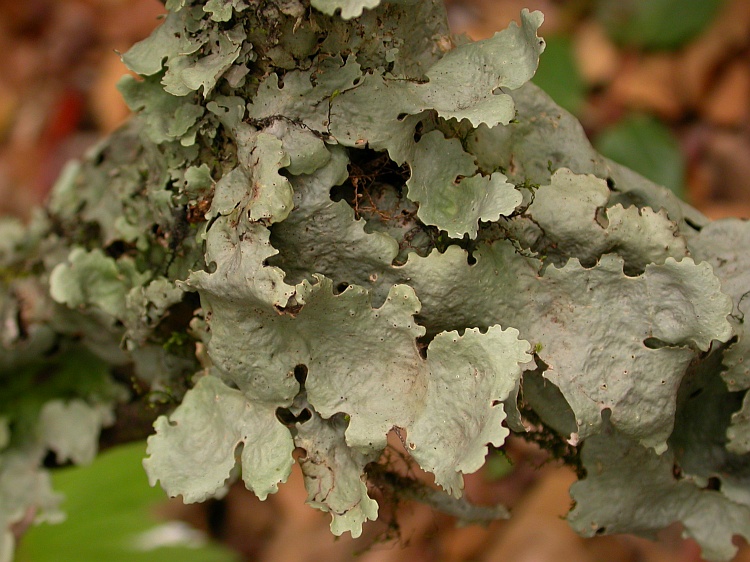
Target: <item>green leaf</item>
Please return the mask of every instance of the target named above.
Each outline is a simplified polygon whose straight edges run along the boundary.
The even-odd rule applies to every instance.
[[[619,43],[649,49],[675,49],[681,47],[704,29],[712,21],[725,0],[597,0],[595,16],[605,27],[610,36]]]
[[[586,87],[580,74],[573,51],[571,38],[563,36],[554,36],[546,38],[546,47],[543,55],[540,59],[539,66],[533,79],[534,83],[541,88],[554,99],[556,103],[566,110],[577,115],[585,102],[586,92]]]
[[[81,468],[66,468],[55,471],[52,477],[53,486],[66,496],[62,506],[67,516],[62,524],[35,526],[29,529],[16,554],[16,562],[58,562],[62,552],[67,559],[83,562],[230,562],[237,557],[224,548],[210,543],[202,533],[175,522],[159,521],[154,514],[155,509],[164,498],[162,491],[149,487],[141,465],[146,443],[139,442],[115,448],[100,455],[92,465]]]
[[[601,154],[632,169],[658,184],[665,186],[679,197],[684,197],[685,189],[685,162],[677,139],[669,129],[654,118],[642,115],[633,115],[601,132],[594,141],[594,145]]]
[[[484,473],[485,477],[488,481],[493,482],[500,480],[512,474],[514,469],[513,464],[506,454],[499,450],[491,451],[486,460],[484,467]]]
[[[10,435],[9,420],[5,417],[0,417],[0,452],[7,447],[10,442]]]

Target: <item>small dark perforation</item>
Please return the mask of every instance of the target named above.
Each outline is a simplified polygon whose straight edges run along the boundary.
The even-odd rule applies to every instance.
[[[278,407],[275,412],[276,417],[282,424],[286,426],[290,426],[295,423],[296,417],[288,408],[284,408]]]
[[[415,126],[415,130],[413,138],[415,142],[419,142],[423,133],[423,129],[424,129],[422,122],[421,121]]]
[[[305,365],[299,364],[294,369],[294,376],[297,381],[300,385],[304,385],[308,373],[308,369]]]
[[[105,251],[108,256],[114,259],[117,259],[127,252],[130,248],[126,243],[121,240],[115,240],[106,247]]]
[[[670,345],[656,337],[647,337],[643,342],[644,346],[650,349],[660,349],[666,347]]]
[[[282,407],[276,409],[275,416],[284,425],[290,427],[296,424],[304,424],[312,418],[312,412],[307,408],[305,408],[296,415],[288,408],[280,408]]]
[[[699,232],[701,231],[703,227],[699,225],[688,218],[686,216],[684,219],[685,223],[693,229]]]
[[[335,294],[340,294],[342,293],[350,286],[349,283],[344,282],[340,282],[342,283],[337,284],[334,291]]]
[[[704,489],[708,490],[717,491],[721,491],[721,482],[719,478],[714,476],[707,479],[707,483]]]
[[[419,337],[416,341],[419,354],[425,360],[427,356],[427,349],[434,336],[425,334],[424,336]]]
[[[59,461],[55,452],[50,450],[46,454],[44,458],[42,463],[45,468],[60,468],[60,467],[72,465],[72,461],[62,462]]]

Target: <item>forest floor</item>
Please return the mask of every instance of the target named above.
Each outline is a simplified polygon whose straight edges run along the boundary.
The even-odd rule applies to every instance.
[[[750,0],[726,0],[704,29],[670,49],[655,48],[642,38],[618,43],[611,39],[601,16],[592,7],[597,0],[449,0],[449,12],[454,30],[480,40],[505,27],[525,7],[543,10],[547,19],[540,33],[549,40],[549,67],[542,66],[553,96],[576,114],[595,143],[655,179],[663,178],[688,201],[713,219],[727,216],[750,217]],[[222,503],[196,508],[165,502],[163,514],[188,520],[212,532],[242,553],[245,560],[263,562],[346,561],[355,558],[361,562],[420,561],[605,562],[697,562],[701,560],[696,543],[682,540],[678,526],[665,530],[655,542],[624,535],[581,540],[562,519],[570,506],[569,486],[575,479],[573,472],[551,463],[534,447],[515,439],[508,449],[512,466],[504,476],[485,470],[467,478],[467,497],[478,503],[503,502],[512,509],[514,518],[485,527],[456,527],[452,519],[415,503],[399,507],[397,525],[379,522],[366,525],[362,539],[333,538],[328,529],[329,517],[304,505],[305,493],[299,471],[265,503],[237,486]],[[114,85],[125,70],[117,55],[155,28],[164,7],[155,0],[0,0],[0,170],[0,213],[28,217],[33,206],[42,203],[67,159],[76,157],[127,119],[128,112]],[[750,548],[744,547],[735,560],[750,562]],[[644,135],[664,141],[653,146],[643,141]],[[386,516],[393,506],[381,507]]]

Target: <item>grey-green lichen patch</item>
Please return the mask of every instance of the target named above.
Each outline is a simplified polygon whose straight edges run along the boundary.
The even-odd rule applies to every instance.
[[[158,324],[162,321],[167,314],[170,307],[182,301],[184,293],[175,283],[163,277],[159,277],[141,285],[134,286],[127,294],[125,300],[125,310],[120,319],[127,329],[125,335],[127,346],[131,349],[145,344]]]
[[[203,8],[204,11],[211,14],[211,20],[218,22],[225,22],[230,20],[234,12],[240,12],[247,8],[249,4],[244,0],[232,0],[228,1],[220,0],[208,0]]]
[[[49,289],[51,297],[57,302],[75,310],[84,311],[106,325],[120,324],[126,329],[123,336],[126,349],[132,349],[146,344],[159,324],[167,315],[170,307],[182,301],[184,292],[172,282],[161,276],[153,279],[150,272],[140,273],[132,259],[122,257],[117,260],[104,255],[100,250],[86,251],[81,248],[73,248],[67,261],[57,265],[50,274]]]
[[[435,474],[435,481],[456,497],[460,497],[463,486],[462,474],[474,472],[483,466],[487,451],[487,444],[502,446],[509,432],[502,424],[506,416],[502,402],[515,393],[519,372],[519,365],[531,360],[528,342],[518,339],[518,331],[512,328],[504,331],[498,326],[492,326],[484,334],[477,329],[469,329],[460,337],[457,332],[444,332],[436,336],[427,348],[427,362],[431,370],[428,381],[425,410],[408,430],[407,446],[412,455],[423,468]]]
[[[295,445],[307,451],[300,459],[311,504],[331,513],[333,532],[359,534],[378,507],[367,493],[364,468],[382,453],[387,432],[395,427],[415,459],[449,494],[461,495],[462,475],[481,466],[489,444],[501,446],[509,430],[525,430],[516,403],[524,371],[524,413],[543,422],[543,435],[567,445],[563,457],[578,466],[581,443],[588,477],[576,490],[575,520],[605,531],[650,531],[677,519],[718,558],[730,555],[726,533],[744,533],[747,473],[747,373],[745,224],[727,222],[714,226],[665,191],[594,153],[578,123],[528,82],[544,44],[536,35],[542,15],[524,12],[518,25],[479,43],[450,39],[439,0],[385,2],[356,0],[169,0],[163,28],[123,56],[140,78],[125,78],[120,87],[138,116],[62,176],[45,216],[24,233],[19,224],[0,227],[2,348],[0,381],[15,384],[34,382],[39,358],[81,345],[108,361],[95,369],[67,367],[65,395],[53,392],[23,418],[7,403],[0,412],[7,430],[0,456],[0,518],[4,524],[44,498],[9,499],[21,477],[1,480],[18,443],[35,442],[23,470],[42,462],[40,435],[63,457],[86,461],[93,449],[48,428],[77,427],[89,446],[100,424],[91,413],[116,398],[114,392],[93,392],[78,378],[128,371],[181,406],[158,421],[146,464],[152,483],[159,479],[169,492],[195,501],[220,493],[240,468],[247,486],[263,498],[287,477]],[[654,502],[632,487],[642,479]],[[613,492],[625,508],[613,513]],[[718,481],[721,491],[700,490]]]
[[[409,138],[413,133],[414,121],[404,119],[433,109],[444,119],[468,120],[474,126],[485,124],[492,126],[509,123],[515,114],[512,98],[498,90],[502,88],[516,89],[533,76],[544,44],[535,34],[542,20],[541,13],[524,11],[521,18],[521,28],[515,25],[487,40],[463,45],[450,51],[426,72],[427,82],[391,79],[376,75],[366,76],[357,86],[332,99],[330,131],[339,142],[348,146],[360,146],[366,144],[376,149],[388,149],[392,159],[399,163],[409,159],[408,148]],[[513,51],[512,55],[496,56],[498,51]]]
[[[343,149],[333,147],[330,152],[330,161],[322,168],[314,173],[290,178],[294,188],[294,210],[286,220],[273,226],[271,236],[272,245],[279,250],[279,255],[271,258],[270,263],[281,267],[284,271],[288,282],[298,283],[305,279],[312,281],[315,273],[324,274],[336,284],[357,284],[369,288],[380,285],[379,277],[391,264],[398,252],[398,243],[392,237],[380,232],[367,233],[364,220],[356,220],[352,208],[343,201],[332,202],[330,195],[331,189],[344,183],[349,176],[348,167],[349,161]]]
[[[294,445],[289,431],[275,420],[275,405],[249,400],[239,391],[229,387],[217,376],[207,374],[200,376],[194,388],[187,393],[181,405],[169,416],[160,416],[155,423],[156,434],[149,438],[147,452],[149,456],[143,461],[152,487],[158,480],[170,496],[181,496],[186,503],[202,501],[222,493],[229,482],[239,454],[243,479],[247,487],[262,499],[276,491],[279,483],[285,481],[290,472],[293,460],[291,455]]]
[[[462,487],[461,474],[479,469],[489,443],[501,444],[508,432],[500,425],[505,416],[501,403],[514,390],[521,372],[520,364],[528,361],[528,343],[517,339],[517,331],[495,327],[483,334],[473,330],[461,337],[456,334],[442,334],[429,345],[426,360],[421,357],[416,341],[425,331],[413,320],[420,306],[411,288],[401,285],[392,287],[382,307],[372,309],[368,290],[350,285],[342,294],[333,294],[331,281],[321,276],[314,285],[304,281],[295,287],[294,299],[302,308],[281,314],[245,285],[232,286],[221,280],[240,279],[220,268],[212,274],[196,276],[189,282],[199,290],[211,315],[209,351],[224,377],[236,384],[250,402],[287,406],[291,402],[278,383],[287,379],[295,389],[297,382],[289,376],[301,365],[306,369],[305,387],[309,404],[327,421],[344,413],[349,421],[343,435],[347,447],[368,458],[374,458],[385,448],[387,431],[396,426],[405,429],[415,458],[453,495],[460,496]],[[334,519],[334,530],[359,532],[362,517],[353,515],[348,519]],[[261,265],[260,256],[242,261],[248,269],[255,262],[256,275],[276,275],[275,268]],[[338,468],[347,472],[352,469],[331,459],[331,478],[352,478],[334,471]],[[334,494],[325,509],[335,511],[338,496]],[[470,409],[457,395],[476,398]],[[215,293],[214,285],[223,287],[221,297]],[[253,279],[249,270],[242,274],[245,280]]]
[[[365,79],[349,92],[342,92],[341,98],[332,100],[331,117],[331,131],[342,144],[357,146],[357,142],[366,142],[377,149],[378,142],[385,134],[384,128],[398,120],[399,115],[416,115],[432,109],[444,119],[468,120],[474,126],[485,124],[491,127],[509,123],[515,114],[512,97],[500,92],[501,88],[516,89],[533,76],[545,43],[535,35],[543,19],[541,13],[524,11],[521,17],[521,26],[514,25],[486,40],[462,45],[450,51],[425,73],[427,81],[394,80],[385,75],[381,81],[376,75]],[[341,115],[340,124],[336,126],[337,115]],[[344,121],[348,121],[350,127],[344,127]],[[392,159],[399,161],[392,152]],[[363,107],[369,101],[370,107]]]
[[[478,229],[478,221],[496,221],[503,215],[509,215],[522,201],[521,193],[511,184],[505,181],[506,177],[498,172],[488,176],[483,176],[477,172],[473,157],[464,151],[458,138],[445,139],[440,131],[436,130],[424,135],[416,145],[410,164],[413,173],[407,184],[409,198],[419,204],[417,215],[425,225],[433,225],[447,232],[449,237],[460,238],[465,234],[475,239]]]
[[[660,455],[629,440],[616,431],[610,429],[602,434],[591,438],[584,444],[582,456],[587,477],[571,487],[571,494],[576,505],[567,518],[574,529],[584,536],[625,532],[635,533],[648,537],[654,537],[658,531],[677,521],[683,524],[686,535],[695,539],[701,545],[703,556],[709,560],[730,560],[738,548],[731,542],[734,535],[750,537],[750,507],[731,501],[717,491],[703,489],[689,478],[679,478],[674,475],[674,458],[672,450]],[[638,474],[638,486],[633,485],[633,474]]]
[[[284,75],[283,88],[279,84],[279,76],[275,73],[267,77],[260,85],[256,95],[248,106],[248,116],[252,119],[260,121],[276,116],[291,120],[319,133],[327,133],[330,125],[329,115],[331,102],[342,93],[354,87],[362,78],[361,67],[351,55],[345,61],[340,57],[325,58],[313,69],[305,71],[295,70]]]
[[[118,83],[118,88],[131,110],[136,111],[142,111],[147,118],[142,122],[146,133],[151,140],[156,143],[185,140],[186,144],[191,144],[194,138],[193,129],[204,114],[206,110],[191,96],[178,97],[167,92],[163,89],[158,77],[148,77],[140,81],[130,76],[125,76]]]
[[[88,252],[81,248],[76,248],[71,251],[67,263],[59,264],[52,272],[50,278],[50,294],[55,301],[73,308],[89,306],[99,309],[114,317],[122,317],[125,312],[127,294],[132,288],[145,282],[150,275],[138,272],[132,260],[124,259],[117,261],[107,256],[99,249]]]
[[[741,409],[733,413],[731,426],[727,428],[727,439],[728,437],[727,450],[736,454],[745,454],[750,453],[750,393],[746,393]]]
[[[295,292],[295,287],[285,284],[283,271],[275,267],[263,267],[263,262],[276,253],[268,242],[269,232],[264,226],[249,224],[240,235],[227,216],[217,219],[207,233],[206,246],[206,261],[216,269],[212,272],[196,272],[187,280],[187,285],[200,291],[203,306],[211,317],[208,349],[212,362],[251,399],[287,406],[298,391],[298,385],[291,373],[297,361],[282,332],[266,329],[264,323],[281,323],[284,319],[276,309],[285,307]],[[282,353],[267,354],[262,350],[278,348],[285,349]]]
[[[171,60],[169,69],[162,80],[165,91],[176,96],[183,96],[202,89],[203,98],[207,97],[215,87],[218,81],[232,66],[238,58],[245,38],[245,31],[242,25],[237,25],[229,31],[218,33],[206,43],[212,47],[209,53],[197,60],[193,60],[193,57],[181,55]]]
[[[347,19],[360,16],[364,9],[371,9],[376,7],[380,4],[382,0],[311,0],[311,5],[315,8],[329,15],[333,15],[338,9],[342,18]]]
[[[513,183],[522,184],[526,182],[542,185],[548,184],[553,171],[565,167],[578,174],[592,174],[609,182],[611,191],[610,206],[620,203],[625,207],[634,205],[640,208],[649,207],[655,211],[665,210],[669,219],[678,224],[682,233],[687,236],[694,231],[683,221],[686,216],[694,225],[704,225],[708,220],[696,210],[688,206],[667,189],[645,179],[634,172],[603,157],[593,149],[579,121],[552,101],[550,97],[529,81],[519,88],[507,93],[513,98],[517,114],[513,123],[505,126],[488,127],[480,124],[466,139],[467,150],[476,156],[480,169],[491,171],[502,168]]]
[[[499,124],[507,124],[514,116],[515,108],[511,97],[499,92],[500,88],[517,89],[532,78],[545,44],[535,33],[544,20],[541,12],[530,12],[526,9],[521,12],[521,26],[514,22],[505,30],[497,33],[491,38],[461,45],[450,52],[426,72],[429,83],[421,87],[415,85],[414,90],[420,92],[426,106],[435,110],[446,119],[469,120],[474,127],[484,124],[491,128]]]
[[[64,520],[64,513],[58,509],[64,498],[52,490],[50,474],[39,467],[44,457],[44,449],[39,447],[28,447],[24,450],[14,450],[0,454],[0,561],[12,562],[16,539],[10,529],[13,524],[20,523],[36,512],[35,521],[56,523]]]
[[[485,327],[500,323],[518,328],[523,339],[542,346],[537,354],[549,367],[544,376],[558,386],[576,415],[579,439],[601,431],[601,410],[611,409],[613,425],[646,445],[662,449],[671,431],[675,409],[675,393],[689,363],[714,340],[725,341],[732,335],[726,316],[732,307],[727,297],[720,292],[718,281],[707,264],[696,265],[689,259],[678,262],[669,257],[663,265],[649,265],[644,274],[633,278],[623,274],[623,261],[609,254],[589,270],[572,259],[562,268],[549,267],[541,276],[539,261],[519,255],[511,243],[498,242],[474,252],[475,264],[468,265],[466,252],[452,245],[443,255],[435,251],[424,259],[413,255],[403,267],[394,269],[397,279],[409,279],[423,305],[419,318],[435,332],[474,326]]]
[[[679,234],[676,224],[669,220],[664,211],[655,212],[647,207],[640,209],[634,206],[624,208],[620,203],[610,207],[610,192],[605,181],[591,175],[578,175],[563,167],[552,175],[549,185],[541,186],[533,192],[532,200],[523,213],[511,220],[507,226],[522,244],[558,263],[563,263],[574,256],[587,265],[592,265],[605,253],[616,253],[623,258],[629,271],[641,272],[649,263],[663,263],[667,257],[679,259],[688,255],[686,240]]]
[[[289,163],[284,167],[288,173],[294,176],[311,174],[326,165],[331,157],[330,153],[324,142],[320,137],[301,127],[293,125],[286,121],[278,120],[264,131],[271,134],[282,140],[282,149],[288,155]]]
[[[253,58],[250,44],[246,43],[246,32],[244,24],[240,23],[227,30],[218,25],[231,19],[233,8],[238,11],[247,5],[242,1],[220,4],[208,2],[204,8],[177,9],[168,13],[163,24],[149,37],[138,43],[122,56],[123,62],[134,72],[144,77],[158,77],[165,92],[178,97],[202,90],[203,97],[207,98],[218,82],[237,62],[246,63]],[[211,18],[204,17],[206,12],[211,13]]]
[[[669,446],[674,451],[675,465],[682,476],[690,479],[703,488],[709,487],[715,489],[731,501],[750,506],[750,495],[748,488],[750,459],[745,452],[732,450],[735,443],[728,441],[730,430],[736,426],[736,412],[742,404],[742,394],[729,390],[720,375],[722,368],[722,346],[716,346],[702,362],[691,366],[681,384],[677,397],[678,404],[675,429],[669,440]]]
[[[292,209],[293,192],[288,179],[279,173],[280,169],[291,164],[291,159],[283,149],[283,143],[276,136],[263,132],[259,132],[248,126],[238,128],[235,132],[239,158],[245,178],[247,196],[246,203],[240,205],[247,211],[249,220],[270,223],[278,222],[286,218]]]
[[[137,43],[126,53],[122,57],[123,62],[134,72],[143,76],[151,76],[160,72],[165,64],[169,64],[172,58],[181,54],[186,55],[196,53],[206,40],[202,35],[188,32],[196,27],[204,27],[197,12],[169,7],[170,12],[161,25],[147,38]]]
[[[725,370],[721,375],[730,391],[747,391],[750,387],[750,338],[746,322],[746,314],[750,313],[750,278],[747,269],[750,265],[745,249],[750,242],[750,222],[733,219],[727,219],[708,224],[691,242],[691,251],[697,259],[703,259],[710,263],[721,282],[722,290],[732,298],[733,306],[730,318],[737,340],[724,352],[723,363]],[[750,426],[750,399],[746,393],[742,408],[735,413],[731,424],[727,431],[728,441],[727,448],[734,453],[741,454],[750,452],[750,441],[748,437]]]
[[[296,425],[295,445],[306,452],[299,460],[308,493],[307,504],[331,514],[331,531],[338,536],[348,531],[356,538],[361,535],[363,522],[377,518],[378,510],[378,503],[369,497],[364,477],[364,470],[367,463],[377,460],[378,453],[362,453],[348,445],[345,438],[347,423],[344,415],[338,414],[326,420],[313,410],[311,419]]]
[[[114,416],[111,408],[102,404],[91,406],[79,398],[66,403],[61,400],[53,400],[46,403],[41,410],[39,416],[39,437],[42,443],[55,453],[57,462],[62,464],[71,461],[76,464],[87,464],[92,462],[98,449],[98,440],[101,428],[110,425],[114,422]]]

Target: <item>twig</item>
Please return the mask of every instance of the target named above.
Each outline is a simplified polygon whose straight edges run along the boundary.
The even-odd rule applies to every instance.
[[[460,524],[487,524],[495,520],[510,518],[510,513],[506,507],[501,505],[489,506],[483,506],[472,504],[464,498],[455,498],[440,490],[431,487],[419,481],[385,470],[375,465],[368,473],[368,478],[374,485],[389,488],[397,493],[399,497],[423,503],[443,513],[456,517]]]

